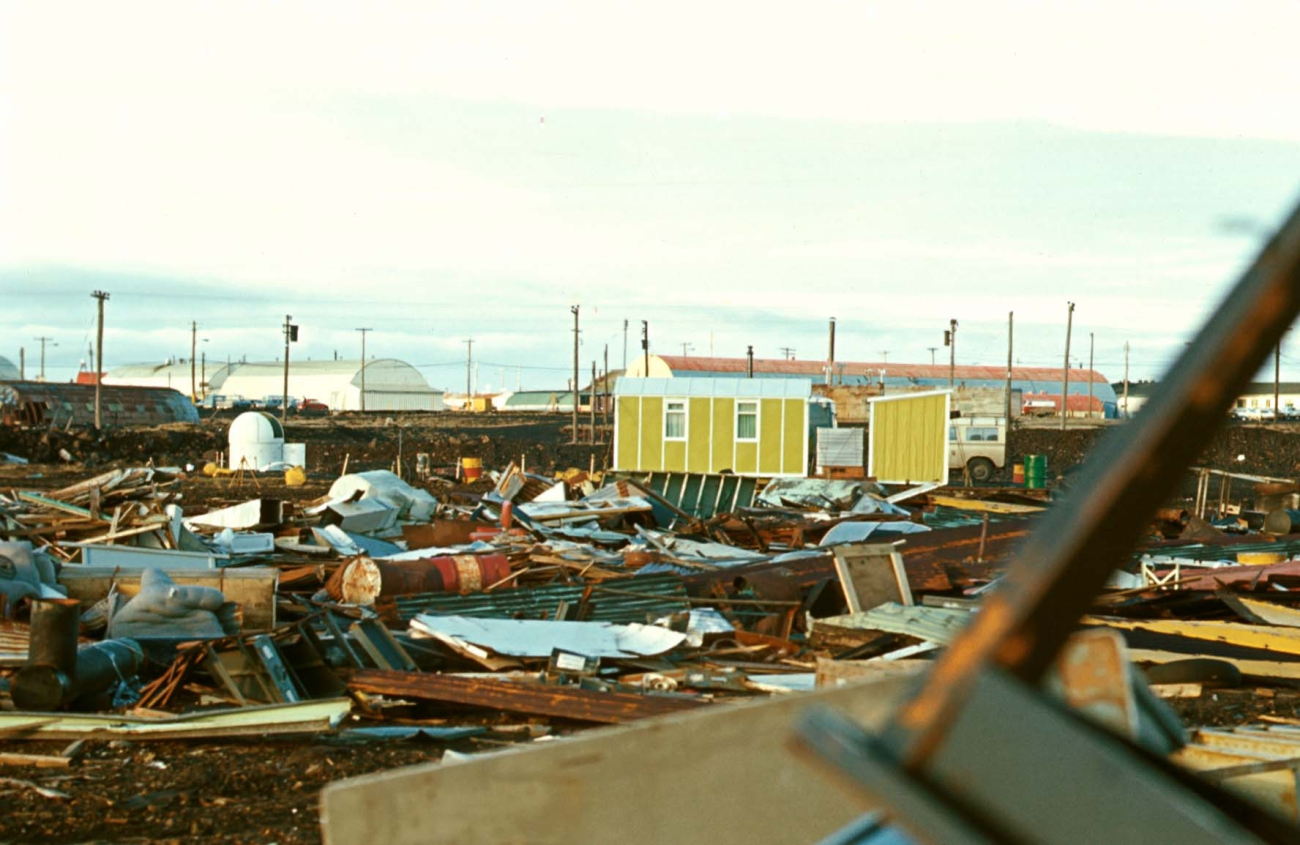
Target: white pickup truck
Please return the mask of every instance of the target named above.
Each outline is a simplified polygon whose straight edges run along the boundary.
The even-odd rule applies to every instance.
[[[975,483],[987,483],[998,469],[1003,468],[1006,462],[1006,437],[1007,429],[1005,417],[965,417],[951,420],[949,425],[948,462],[950,470],[964,470]]]

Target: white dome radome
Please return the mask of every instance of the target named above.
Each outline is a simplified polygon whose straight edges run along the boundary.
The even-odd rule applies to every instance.
[[[267,414],[261,412],[251,411],[239,415],[231,424],[228,437],[231,444],[240,443],[268,443],[284,439],[283,429],[279,421]]]

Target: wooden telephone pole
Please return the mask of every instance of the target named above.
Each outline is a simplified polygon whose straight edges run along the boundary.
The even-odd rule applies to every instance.
[[[102,394],[101,385],[103,369],[103,343],[104,303],[111,297],[107,292],[96,291],[91,294],[97,301],[97,326],[95,386],[94,411],[94,422],[96,430],[102,430]],[[43,346],[42,348],[42,371],[43,367]]]

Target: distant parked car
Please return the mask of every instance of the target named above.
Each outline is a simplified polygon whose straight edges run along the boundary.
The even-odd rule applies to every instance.
[[[322,402],[311,399],[303,399],[297,406],[295,411],[298,415],[310,417],[327,416],[331,413],[329,406]]]
[[[229,401],[229,409],[236,411],[246,411],[254,409],[256,405],[255,401],[242,397],[235,397]]]

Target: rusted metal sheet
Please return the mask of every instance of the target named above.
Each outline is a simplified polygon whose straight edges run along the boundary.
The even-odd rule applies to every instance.
[[[430,524],[404,524],[402,528],[403,538],[407,544],[407,548],[413,550],[428,548],[444,548],[450,546],[468,544],[472,542],[471,534],[492,527],[485,523],[467,520],[436,519]]]
[[[938,530],[929,533],[908,535],[906,542],[901,548],[909,584],[914,592],[948,592],[964,580],[982,580],[991,578],[1015,544],[1028,535],[1032,520],[1022,519],[989,524],[982,561],[978,559],[983,526],[978,525]],[[820,556],[774,562],[765,562],[729,567],[721,571],[687,575],[683,579],[691,596],[712,595],[712,584],[731,585],[739,576],[752,581],[767,574],[780,573],[805,590],[824,579],[836,577],[832,554],[828,551]]]
[[[377,670],[368,670],[354,674],[348,683],[350,689],[366,693],[396,696],[511,712],[606,724],[615,724],[697,708],[707,703],[698,699],[620,692],[602,692],[573,687],[510,682],[493,679]]]

